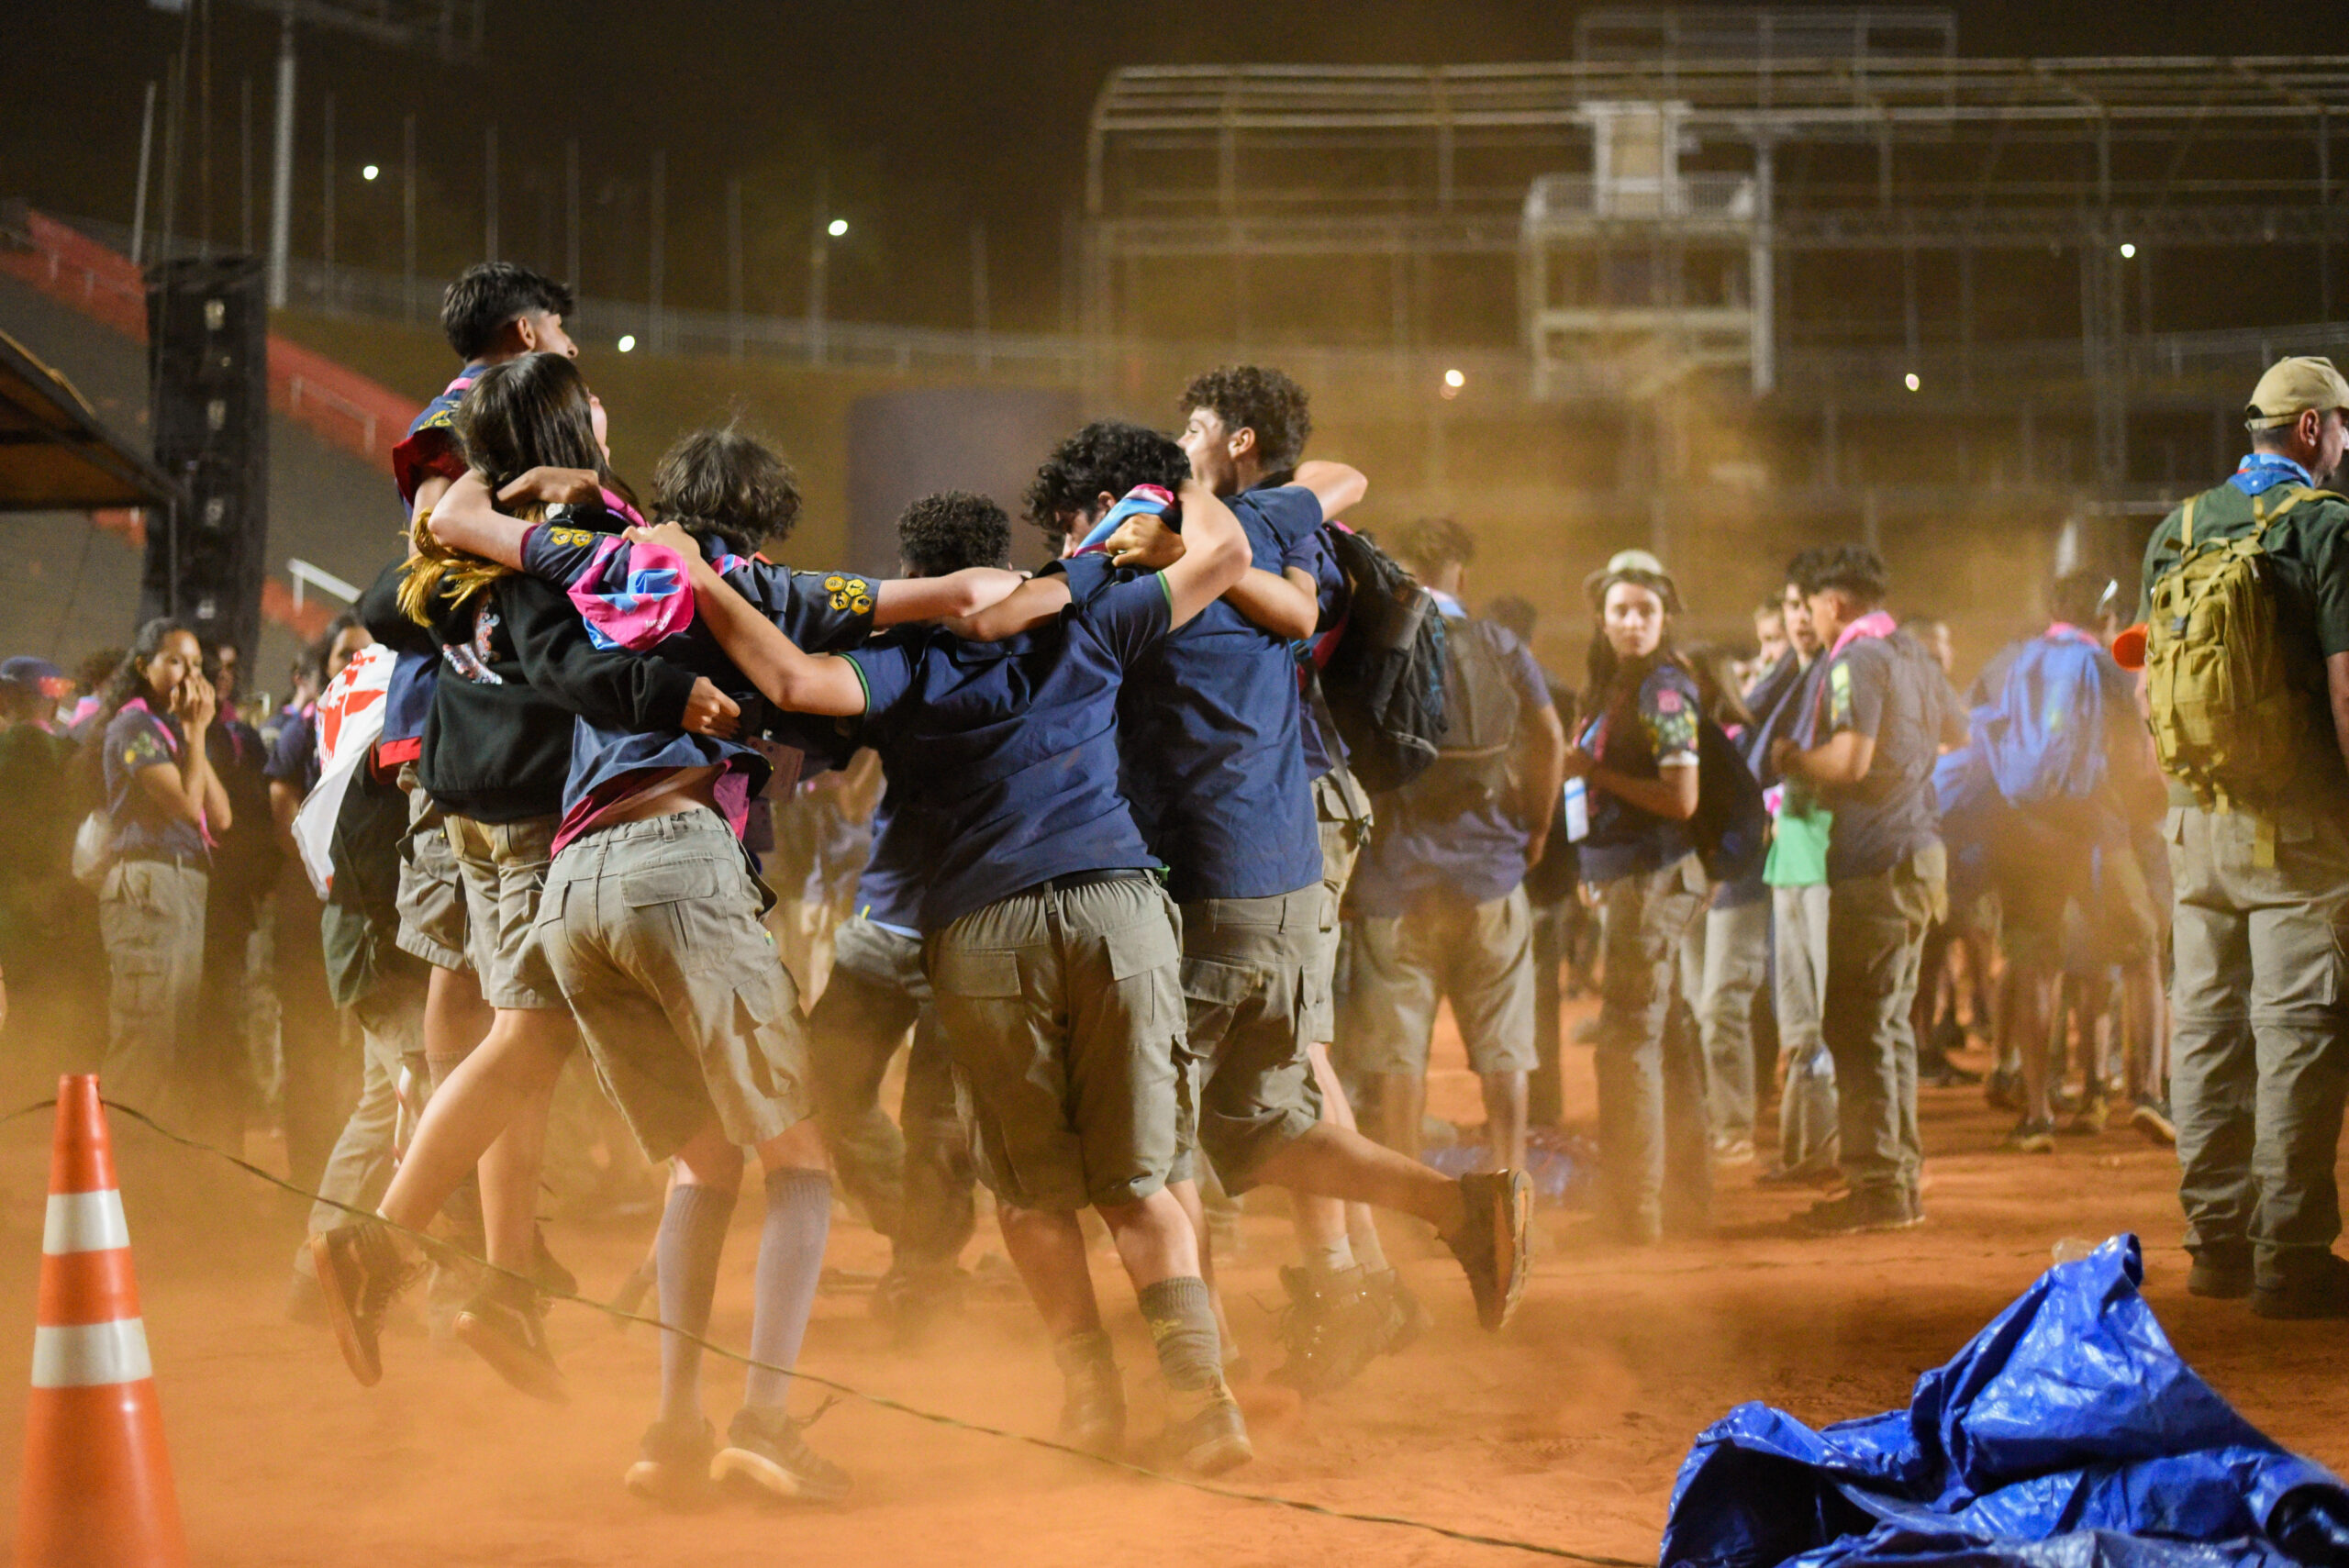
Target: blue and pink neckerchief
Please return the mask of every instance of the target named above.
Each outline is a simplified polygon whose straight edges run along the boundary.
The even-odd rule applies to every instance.
[[[2228,483],[2248,496],[2255,496],[2280,484],[2295,483],[2312,488],[2316,487],[2313,476],[2299,462],[2282,454],[2254,451],[2245,456]]]
[[[180,755],[181,740],[173,725],[156,714],[144,697],[135,697],[122,705],[121,711],[137,710],[145,715],[152,721],[169,753],[175,759]],[[200,838],[207,849],[217,847],[217,842],[209,830],[207,811],[199,804],[197,826]]]
[[[1174,509],[1175,498],[1173,493],[1163,486],[1146,484],[1132,487],[1087,533],[1071,556],[1106,550],[1106,542],[1128,518],[1138,514],[1164,517]]]

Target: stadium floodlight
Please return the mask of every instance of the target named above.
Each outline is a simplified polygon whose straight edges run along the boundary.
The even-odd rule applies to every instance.
[[[379,166],[372,162],[363,166],[361,172],[362,180],[372,183],[378,178],[380,172]]]
[[[844,218],[834,218],[829,223],[827,232],[833,238],[841,238],[847,233],[849,226]]]
[[[1921,384],[1920,376],[1912,371],[1904,376],[1904,384],[1908,390],[1913,393],[1920,391]]]
[[[2134,259],[2136,253],[2136,248],[2133,243],[2124,242],[2120,247],[2120,254],[2123,260]]]
[[[618,340],[616,346],[618,352],[629,353],[636,347],[637,339],[631,333],[620,337]]]

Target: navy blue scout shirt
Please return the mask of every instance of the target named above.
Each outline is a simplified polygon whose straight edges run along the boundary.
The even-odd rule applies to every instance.
[[[1908,634],[1896,632],[1887,637],[1860,637],[1827,662],[1820,691],[1816,745],[1847,729],[1873,739],[1876,744],[1868,773],[1857,785],[1821,787],[1819,795],[1835,812],[1827,858],[1830,882],[1880,874],[1941,840],[1932,779],[1949,702],[1946,679],[1937,663]]]
[[[1348,907],[1364,917],[1389,917],[1402,915],[1418,896],[1442,892],[1476,905],[1506,897],[1523,882],[1527,870],[1527,831],[1496,798],[1446,820],[1428,820],[1404,809],[1381,812],[1380,826],[1360,859],[1348,890]],[[1515,692],[1522,726],[1553,704],[1546,677],[1526,647],[1506,627],[1468,616],[1456,599],[1441,593],[1432,593],[1450,638],[1479,637],[1496,651]]]
[[[1176,903],[1274,896],[1316,884],[1322,874],[1317,823],[1299,733],[1298,675],[1288,646],[1219,598],[1130,669],[1117,706],[1124,790],[1144,839],[1169,868],[1169,891]],[[1290,485],[1250,490],[1228,501],[1250,540],[1253,565],[1277,573],[1289,550],[1322,524],[1319,498],[1306,488]],[[1076,604],[1134,574],[1110,568],[1106,556],[1093,553],[1063,562]]]
[[[758,695],[696,612],[685,564],[666,547],[632,544],[622,537],[562,520],[534,526],[524,537],[521,557],[525,572],[563,589],[588,625],[591,640],[660,658],[706,678],[737,699]],[[576,719],[558,845],[583,831],[595,811],[630,793],[623,781],[637,773],[723,765],[744,775],[753,795],[770,776],[769,760],[751,745],[676,730],[640,731],[583,715]],[[799,647],[813,653],[840,651],[862,642],[871,632],[875,599],[869,583],[852,574],[795,572],[760,561],[726,552],[711,562],[727,582]],[[760,702],[771,721],[762,726],[774,740],[805,752],[826,758],[836,747],[837,725],[807,716],[777,714]],[[607,523],[608,515],[592,506],[566,517]]]
[[[890,785],[877,804],[872,823],[873,842],[869,857],[860,875],[852,907],[859,917],[901,935],[919,935],[923,882],[934,859],[929,846],[919,841],[919,813],[899,814],[895,808],[897,791]]]
[[[107,816],[114,830],[111,849],[117,859],[182,857],[202,870],[209,862],[208,847],[196,826],[165,812],[135,776],[145,768],[161,763],[176,767],[185,742],[183,729],[173,716],[151,712],[141,698],[125,706],[107,725],[103,740],[103,764]]]
[[[1665,660],[1646,673],[1630,702],[1616,702],[1586,730],[1582,744],[1610,772],[1638,779],[1657,780],[1664,763],[1693,764],[1698,757],[1701,698],[1694,678],[1676,663]],[[1588,791],[1590,831],[1580,847],[1584,881],[1597,884],[1671,866],[1694,851],[1688,826],[1646,811],[1599,787]]]
[[[974,910],[1059,875],[1156,866],[1119,788],[1118,691],[1124,674],[1167,638],[1172,602],[1163,579],[1152,573],[1113,584],[1043,625],[996,643],[965,641],[941,628],[911,628],[846,654],[864,686],[867,705],[860,740],[880,751],[893,805],[890,836],[909,830],[930,848],[916,928],[934,934]]]

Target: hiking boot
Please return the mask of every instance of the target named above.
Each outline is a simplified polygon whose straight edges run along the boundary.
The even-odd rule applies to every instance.
[[[1385,1320],[1376,1348],[1380,1354],[1397,1354],[1419,1338],[1431,1321],[1425,1307],[1403,1282],[1398,1271],[1391,1267],[1366,1273],[1365,1286],[1383,1313]]]
[[[2187,1284],[2190,1295],[2218,1299],[2240,1299],[2252,1295],[2254,1284],[2252,1254],[2247,1243],[2234,1246],[2212,1246],[2188,1251],[2192,1261]]]
[[[1390,1308],[1368,1288],[1366,1271],[1357,1266],[1317,1281],[1306,1268],[1283,1266],[1279,1276],[1290,1300],[1282,1314],[1279,1334],[1288,1358],[1269,1376],[1306,1396],[1330,1393],[1352,1381],[1378,1351],[1390,1326]]]
[[[510,1386],[534,1398],[558,1405],[569,1402],[566,1382],[553,1357],[545,1332],[542,1303],[534,1286],[499,1273],[457,1312],[452,1328],[457,1340],[486,1362]]]
[[[2251,1309],[2254,1315],[2272,1319],[2336,1318],[2349,1317],[2349,1260],[2329,1252],[2315,1253],[2282,1271],[2279,1279],[2257,1279],[2251,1294]]]
[[[2149,1095],[2138,1095],[2132,1101],[2129,1118],[2131,1124],[2154,1143],[2165,1147],[2176,1147],[2176,1129],[2165,1099]]]
[[[1994,1069],[1983,1083],[1986,1102],[1994,1109],[2019,1111],[2022,1110],[2022,1084],[2020,1071],[2001,1066]]]
[[[310,1237],[307,1247],[327,1321],[353,1375],[364,1386],[374,1386],[381,1379],[380,1332],[389,1307],[414,1276],[415,1269],[403,1254],[395,1237],[382,1220],[367,1218],[339,1226]]]
[[[1168,1390],[1168,1425],[1152,1446],[1152,1456],[1161,1467],[1175,1473],[1202,1478],[1217,1476],[1252,1461],[1253,1454],[1241,1410],[1228,1385],[1219,1378],[1202,1390]]]
[[[706,1507],[716,1499],[711,1473],[716,1446],[714,1429],[705,1418],[654,1422],[640,1440],[639,1458],[627,1472],[623,1482],[629,1494],[666,1508],[686,1510]]]
[[[2026,1118],[2017,1123],[2001,1142],[2000,1147],[2005,1151],[2021,1153],[2054,1153],[2055,1146],[2055,1126],[2052,1119]]]
[[[728,1443],[710,1462],[711,1480],[752,1488],[774,1497],[827,1503],[841,1501],[852,1491],[852,1481],[845,1472],[810,1449],[802,1435],[809,1422],[793,1419],[782,1407],[744,1406],[729,1423]]]
[[[1107,1334],[1097,1330],[1055,1344],[1054,1355],[1064,1379],[1063,1404],[1056,1430],[1059,1442],[1092,1453],[1115,1454],[1123,1448],[1126,1414],[1121,1378]]]
[[[1899,1229],[1921,1223],[1923,1212],[1904,1189],[1897,1187],[1874,1187],[1854,1190],[1817,1204],[1795,1218],[1797,1226],[1815,1235],[1831,1236]]]
[[[1532,1194],[1531,1180],[1523,1172],[1505,1171],[1490,1173],[1469,1173],[1457,1179],[1466,1218],[1458,1233],[1443,1238],[1468,1276],[1480,1326],[1491,1332],[1501,1329],[1516,1307],[1528,1274]]]

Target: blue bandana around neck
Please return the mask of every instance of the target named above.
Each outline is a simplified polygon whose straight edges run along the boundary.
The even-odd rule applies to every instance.
[[[2254,451],[2245,456],[2229,483],[2246,495],[2255,496],[2280,484],[2296,483],[2313,488],[2316,484],[2309,472],[2297,462],[2280,454]]]

